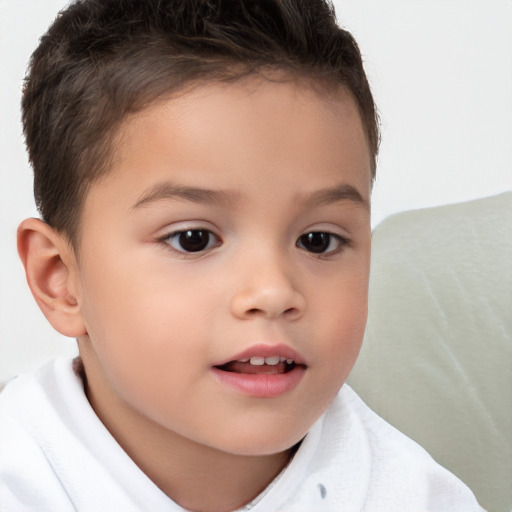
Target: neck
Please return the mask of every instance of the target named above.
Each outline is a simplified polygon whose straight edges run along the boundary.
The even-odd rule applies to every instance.
[[[154,449],[143,455],[144,460],[141,464],[141,469],[154,481],[157,486],[183,508],[197,512],[225,512],[237,509],[250,502],[263,491],[288,463],[290,456],[290,451],[268,456],[238,456],[202,447],[190,446],[191,443],[169,443],[167,438],[162,454],[161,443],[155,444]],[[133,451],[130,455],[137,461],[142,459],[141,454]],[[179,454],[173,449],[177,444],[180,448]]]
[[[200,445],[173,433],[145,431],[145,442],[139,442],[143,436],[138,438],[132,435],[131,441],[123,447],[149,478],[165,493],[183,508],[197,512],[225,512],[235,510],[250,502],[262,492],[287,464],[290,456],[290,451],[266,456],[238,456]]]

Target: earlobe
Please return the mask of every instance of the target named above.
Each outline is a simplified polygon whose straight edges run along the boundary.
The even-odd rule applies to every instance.
[[[37,303],[45,316],[55,329],[65,336],[76,337],[83,335],[86,331],[82,317],[76,289],[76,261],[74,253],[66,239],[47,224],[40,220],[31,218],[22,222],[18,229],[18,252],[24,266],[28,284]]]

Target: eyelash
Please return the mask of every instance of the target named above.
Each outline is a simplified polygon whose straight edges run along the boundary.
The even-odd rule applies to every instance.
[[[209,229],[196,228],[177,231],[168,234],[157,240],[170,249],[183,255],[198,255],[217,247],[222,244],[222,240]],[[338,253],[351,246],[352,242],[348,238],[326,231],[311,231],[299,236],[295,246],[317,257],[327,257]],[[182,245],[187,241],[182,237],[189,236],[189,242],[196,244],[195,251],[191,246],[187,249]],[[307,248],[306,243],[320,243],[319,250],[312,250]],[[176,241],[180,248],[172,244]],[[336,248],[331,248],[334,242],[336,244]]]
[[[318,257],[326,257],[337,254],[347,247],[351,247],[351,240],[348,239],[337,234],[326,231],[310,231],[300,236],[297,241],[296,246],[307,251],[312,254]],[[309,238],[310,241],[314,241],[315,236],[321,243],[321,248],[326,244],[326,249],[330,247],[334,241],[336,243],[336,247],[328,251],[324,250],[317,251],[309,250],[305,247],[304,242]]]
[[[160,243],[161,242],[173,250],[184,255],[202,253],[215,247],[220,246],[222,242],[217,235],[215,235],[210,229],[195,228],[193,229],[188,229],[172,232],[159,239]],[[193,244],[196,243],[199,249],[195,250],[187,250],[182,244],[186,241],[180,238],[189,235],[192,240],[188,240]],[[206,246],[202,247],[203,240],[201,240],[202,234],[207,236]],[[173,241],[177,241],[181,246],[180,248],[173,245]],[[216,240],[215,245],[212,246],[212,239]],[[192,235],[196,236],[196,240],[193,239]],[[197,240],[198,235],[200,240]]]

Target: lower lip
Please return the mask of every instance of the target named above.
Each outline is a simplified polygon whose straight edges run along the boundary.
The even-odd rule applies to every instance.
[[[228,387],[242,394],[259,398],[274,398],[289,392],[293,390],[299,383],[305,372],[305,367],[297,365],[294,369],[286,373],[270,375],[246,374],[222,371],[214,367],[211,370],[216,379]]]

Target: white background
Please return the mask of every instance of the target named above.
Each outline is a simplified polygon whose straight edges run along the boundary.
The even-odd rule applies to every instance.
[[[340,24],[352,32],[359,43],[382,120],[382,142],[377,181],[373,196],[373,225],[394,212],[474,199],[512,189],[512,0],[339,0],[335,2]],[[35,215],[32,197],[32,177],[24,149],[19,118],[19,105],[22,80],[28,59],[37,41],[64,2],[60,0],[0,0],[0,382],[16,373],[36,366],[54,353],[74,350],[74,341],[65,339],[53,331],[39,311],[28,290],[15,249],[15,228],[24,217]]]

